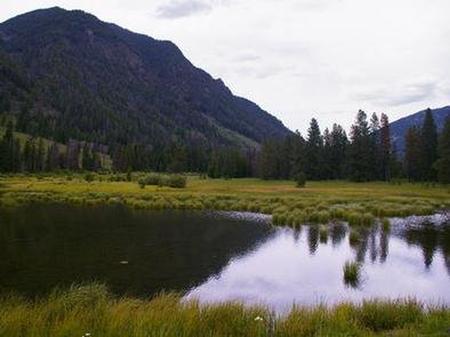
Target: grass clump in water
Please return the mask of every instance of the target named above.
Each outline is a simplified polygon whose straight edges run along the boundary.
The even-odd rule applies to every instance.
[[[361,264],[357,262],[351,261],[347,261],[344,265],[343,270],[343,274],[344,284],[353,288],[357,288],[360,284],[361,268],[362,270]]]

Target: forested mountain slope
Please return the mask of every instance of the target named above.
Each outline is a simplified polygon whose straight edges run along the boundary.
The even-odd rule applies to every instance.
[[[113,146],[134,143],[153,148],[172,142],[204,147],[227,146],[244,149],[255,146],[267,138],[282,137],[291,133],[281,122],[248,100],[233,95],[220,79],[216,80],[204,71],[193,66],[173,43],[130,32],[115,25],[103,22],[91,15],[81,11],[67,11],[57,7],[24,14],[0,24],[0,113],[16,116],[18,130],[66,143],[70,138]]]

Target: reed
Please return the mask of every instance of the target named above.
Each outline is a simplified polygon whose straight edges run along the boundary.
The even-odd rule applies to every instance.
[[[344,264],[343,269],[343,277],[345,285],[349,286],[353,288],[357,288],[360,284],[361,264],[357,263],[359,262],[348,261]]]
[[[294,306],[286,315],[274,315],[268,308],[261,306],[246,306],[238,302],[226,302],[218,304],[202,305],[195,301],[182,301],[178,294],[162,294],[150,300],[146,300],[126,297],[116,299],[102,284],[75,285],[67,289],[57,289],[45,297],[31,300],[15,295],[0,295],[0,336],[15,337],[43,337],[90,336],[115,337],[126,336],[130,337],[153,336],[169,337],[176,336],[188,337],[207,336],[221,337],[230,336],[282,337],[323,336],[447,336],[450,317],[450,310],[442,307],[426,310],[423,305],[413,300],[397,301],[370,301],[359,304],[342,304],[331,307],[320,306],[308,307]]]

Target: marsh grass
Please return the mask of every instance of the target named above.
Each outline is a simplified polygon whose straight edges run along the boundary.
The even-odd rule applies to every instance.
[[[349,235],[349,242],[350,246],[354,247],[358,245],[361,241],[361,235],[359,231],[354,229],[351,229]]]
[[[145,209],[198,209],[259,212],[273,215],[273,224],[294,227],[307,223],[326,224],[332,221],[346,221],[352,226],[371,226],[377,219],[395,216],[423,215],[450,208],[450,191],[443,187],[428,187],[405,183],[399,186],[383,183],[318,182],[309,182],[305,188],[298,189],[288,181],[263,181],[256,179],[201,179],[195,176],[187,176],[188,182],[185,188],[176,189],[162,185],[176,186],[178,176],[173,176],[174,182],[161,184],[161,174],[156,174],[135,172],[131,175],[123,174],[95,174],[86,181],[84,174],[66,173],[56,174],[27,175],[5,175],[0,186],[0,206],[12,206],[36,202],[56,202],[90,206],[111,203],[120,203],[134,208]]]
[[[321,225],[319,229],[319,239],[320,243],[327,243],[328,239],[328,227],[324,225]]]
[[[89,333],[91,337],[150,336],[168,337],[177,336],[194,337],[201,336],[261,336],[291,337],[314,336],[415,336],[419,335],[446,336],[450,316],[450,310],[443,308],[434,308],[426,311],[420,303],[413,300],[383,302],[379,301],[364,302],[358,305],[342,304],[332,307],[319,306],[311,307],[294,306],[286,315],[276,315],[263,306],[245,306],[238,302],[227,302],[218,304],[202,305],[195,301],[182,301],[178,294],[162,294],[148,300],[124,297],[116,298],[101,284],[73,286],[66,290],[57,289],[45,298],[29,300],[19,296],[9,295],[0,296],[0,336],[17,337],[42,337],[85,336]]]
[[[343,267],[343,278],[345,285],[349,286],[353,288],[357,288],[360,284],[361,280],[361,271],[362,267],[360,263],[352,261],[346,261]]]

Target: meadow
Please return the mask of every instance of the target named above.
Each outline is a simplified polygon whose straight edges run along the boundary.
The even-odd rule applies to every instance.
[[[183,302],[178,294],[162,294],[152,299],[116,298],[109,293],[106,287],[100,284],[73,286],[67,290],[56,289],[47,297],[33,300],[29,300],[13,295],[0,296],[0,336],[17,337],[37,337],[50,336],[54,337],[77,336],[91,337],[154,336],[163,337],[186,336],[274,336],[395,336],[447,336],[450,322],[450,311],[440,307],[428,308],[413,300],[388,302],[370,301],[359,304],[341,304],[332,308],[320,305],[312,308],[293,307],[290,312],[283,315],[276,315],[265,307],[259,306],[246,306],[234,302],[210,305],[200,305],[195,301]]]
[[[355,183],[344,181],[332,181],[308,182],[304,188],[298,188],[293,181],[266,181],[252,178],[238,179],[208,179],[197,176],[188,176],[186,188],[174,188],[166,186],[150,185],[142,186],[138,182],[143,176],[139,173],[125,175],[100,174],[87,176],[82,174],[3,176],[0,181],[0,206],[14,206],[35,202],[56,202],[85,205],[111,204],[118,203],[134,208],[145,209],[197,209],[258,212],[273,215],[273,224],[297,227],[304,223],[327,223],[331,221],[346,221],[351,225],[371,225],[376,219],[386,224],[388,217],[403,217],[413,215],[427,215],[450,208],[450,187],[441,185],[424,184],[372,182],[366,183]]]

